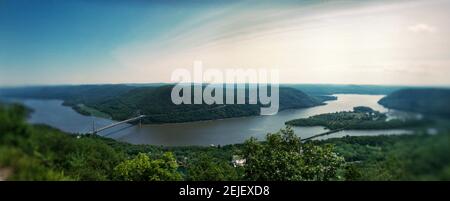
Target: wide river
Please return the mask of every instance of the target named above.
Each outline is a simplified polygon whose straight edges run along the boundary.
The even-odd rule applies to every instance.
[[[326,105],[302,109],[296,109],[281,111],[277,115],[269,116],[257,116],[197,122],[169,124],[135,126],[127,124],[121,125],[99,133],[100,135],[135,144],[148,144],[174,146],[187,145],[224,145],[228,144],[241,143],[252,136],[262,140],[267,133],[277,131],[284,126],[284,122],[297,118],[305,118],[314,115],[326,113],[351,110],[356,106],[368,106],[378,111],[385,112],[394,117],[405,114],[392,110],[390,111],[377,103],[383,96],[377,95],[369,95],[337,94],[338,99],[334,101],[328,101]],[[114,121],[96,117],[84,116],[76,112],[69,107],[63,106],[61,100],[42,100],[26,99],[20,101],[34,110],[29,119],[30,123],[46,124],[71,133],[86,133],[92,131],[93,125],[97,128],[116,122]],[[409,131],[403,130],[383,130],[361,131],[352,130],[350,131],[343,131],[319,138],[341,137],[347,135],[356,136],[367,135],[398,134],[409,133]],[[322,127],[294,127],[295,133],[302,138],[308,137],[328,131]]]

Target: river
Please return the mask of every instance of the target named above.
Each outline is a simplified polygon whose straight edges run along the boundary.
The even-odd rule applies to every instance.
[[[134,144],[147,144],[173,146],[196,145],[222,145],[240,143],[251,137],[255,137],[262,140],[266,134],[270,132],[274,132],[284,127],[284,122],[297,118],[303,118],[318,114],[342,111],[348,111],[357,106],[367,106],[382,112],[387,112],[390,116],[405,115],[396,111],[391,111],[376,103],[384,96],[380,95],[371,95],[337,94],[338,99],[334,101],[328,101],[326,105],[302,109],[296,109],[281,111],[277,115],[269,116],[257,116],[196,122],[169,124],[135,126],[127,124],[121,125],[111,129],[100,132],[99,135]],[[71,108],[62,105],[63,101],[59,100],[46,100],[24,99],[26,100],[18,100],[35,111],[29,116],[29,122],[35,124],[46,124],[70,133],[86,133],[92,131],[93,125],[97,128],[116,122],[112,120],[96,117],[84,116],[76,112]],[[410,133],[410,131],[404,130],[375,130],[369,131],[351,130],[349,131],[342,131],[328,136],[324,136],[319,139],[325,139],[331,137],[341,137],[346,135],[357,136],[366,135],[397,134]],[[324,128],[319,126],[317,127],[295,127],[294,130],[297,135],[303,138],[328,131]]]

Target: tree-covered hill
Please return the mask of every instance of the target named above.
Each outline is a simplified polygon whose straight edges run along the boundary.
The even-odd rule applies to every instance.
[[[110,98],[115,97],[136,88],[136,86],[121,84],[109,84],[107,85],[76,85],[46,86],[20,87],[0,88],[0,96],[9,97],[25,98],[42,99],[58,99],[70,102],[93,102]]]
[[[428,114],[450,117],[450,89],[446,88],[416,88],[414,89],[404,89],[396,91],[381,99],[379,103],[384,106],[390,108]]]
[[[163,85],[159,84],[154,86],[124,85],[93,85],[71,86],[36,87],[14,88],[4,89],[0,90],[0,96],[27,98],[52,99],[60,99],[64,100],[64,104],[72,107],[80,113],[87,115],[92,115],[96,113],[101,113],[106,114],[116,120],[121,120],[136,116],[138,113],[148,115],[148,117],[144,119],[144,123],[156,123],[183,122],[226,118],[259,115],[262,104],[235,104],[231,105],[217,104],[208,105],[206,104],[189,104],[175,105],[171,99],[171,92],[174,85]],[[293,88],[280,87],[279,93],[279,110],[311,107],[323,104],[323,101],[332,100],[332,97],[324,96],[313,97]],[[248,103],[248,87],[246,87],[246,101]]]
[[[115,119],[125,119],[135,115],[137,111],[148,116],[143,122],[148,123],[185,122],[193,121],[217,119],[246,116],[259,115],[261,107],[268,107],[261,104],[233,104],[229,105],[225,104],[215,104],[209,105],[205,104],[186,104],[176,105],[171,100],[171,95],[172,85],[158,87],[143,87],[134,89],[115,98],[97,102],[90,103],[86,103],[88,106],[109,114]],[[280,88],[280,110],[311,107],[323,104],[320,100],[307,95],[300,91],[289,88]]]
[[[310,117],[291,120],[286,122],[285,124],[293,126],[301,126],[305,127],[310,126],[322,126],[328,129],[333,130],[343,129],[348,130],[360,130],[383,129],[411,128],[424,126],[433,123],[427,119],[415,119],[411,118],[405,119],[388,119],[388,116],[386,114],[375,111],[369,107],[360,106],[358,107],[354,107],[353,111],[344,111],[332,113],[328,113],[316,115]]]

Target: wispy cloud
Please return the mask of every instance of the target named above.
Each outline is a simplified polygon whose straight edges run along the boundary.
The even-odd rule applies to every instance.
[[[420,23],[418,24],[416,24],[408,27],[408,31],[409,30],[416,33],[432,33],[436,32],[436,27],[426,24]]]
[[[356,4],[348,4],[340,2],[309,5],[283,5],[279,7],[261,7],[250,9],[241,4],[234,4],[224,8],[204,11],[188,19],[185,23],[175,27],[160,40],[142,41],[130,46],[126,44],[117,48],[113,53],[123,65],[139,73],[143,80],[157,80],[169,77],[173,69],[191,66],[194,60],[202,60],[207,67],[221,68],[238,67],[258,68],[263,67],[276,67],[282,70],[281,80],[285,82],[311,82],[356,83],[372,84],[449,83],[448,79],[441,78],[443,74],[450,72],[448,66],[441,67],[433,61],[440,59],[449,60],[441,54],[450,50],[447,33],[450,29],[445,25],[448,21],[446,8],[450,6],[449,1],[434,1],[430,2],[418,1],[407,2],[395,1],[382,4],[373,2]],[[408,34],[408,32],[421,33],[434,33],[432,37],[422,37],[418,34]],[[429,76],[421,72],[429,70]]]

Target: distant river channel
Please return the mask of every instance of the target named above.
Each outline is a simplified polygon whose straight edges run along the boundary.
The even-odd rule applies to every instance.
[[[223,145],[241,143],[252,136],[262,140],[266,134],[270,132],[275,132],[284,127],[286,121],[298,118],[305,118],[313,115],[343,111],[349,111],[356,106],[367,106],[379,111],[385,112],[393,118],[400,117],[405,114],[401,112],[387,109],[377,103],[383,96],[381,95],[371,95],[337,94],[337,100],[333,101],[328,101],[326,105],[302,109],[294,109],[282,111],[276,115],[268,116],[257,116],[206,121],[183,123],[177,123],[154,125],[141,125],[143,126],[125,124],[100,132],[99,135],[134,144],[148,144],[170,146],[176,146],[199,145],[207,146],[212,145]],[[69,133],[87,133],[92,131],[93,126],[99,128],[114,123],[113,120],[89,116],[84,116],[78,113],[71,108],[62,105],[63,101],[59,100],[47,100],[22,99],[13,101],[18,101],[34,110],[28,120],[32,124],[46,124]],[[321,137],[320,139],[347,136],[408,134],[412,131],[395,129],[393,130],[352,130],[339,132],[326,136]],[[318,126],[316,127],[294,127],[294,131],[299,137],[304,138],[328,131],[325,128]]]

